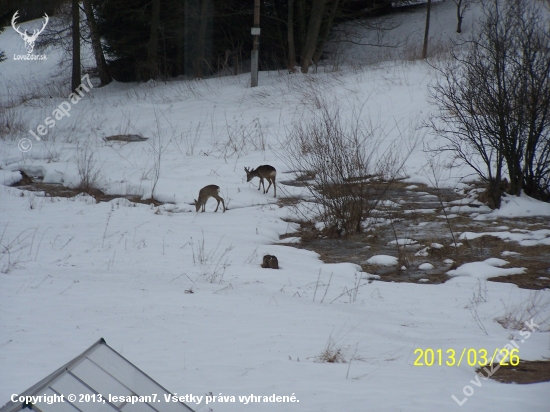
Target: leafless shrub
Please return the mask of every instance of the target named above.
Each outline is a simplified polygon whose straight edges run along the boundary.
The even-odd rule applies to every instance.
[[[282,158],[290,169],[302,173],[309,173],[313,181],[306,186],[313,200],[314,214],[324,225],[326,234],[335,237],[362,232],[362,222],[372,214],[381,200],[383,200],[401,168],[406,156],[390,146],[384,150],[381,145],[385,137],[381,127],[375,127],[367,120],[362,119],[360,110],[351,109],[351,117],[347,120],[342,116],[338,107],[318,97],[319,110],[312,111],[310,119],[299,122],[288,133],[282,149]]]
[[[530,293],[528,298],[516,305],[510,305],[504,304],[505,308],[505,313],[501,316],[494,319],[504,327],[504,328],[509,329],[521,330],[525,328],[525,323],[532,321],[539,326],[539,331],[547,332],[550,331],[550,314],[548,310],[550,306],[550,299],[546,298],[541,291],[535,291]]]
[[[333,339],[331,334],[328,340],[326,345],[323,351],[318,355],[314,358],[315,362],[324,363],[346,363],[346,360],[344,356],[344,348],[338,342]]]
[[[223,238],[222,236],[214,248],[206,250],[204,232],[201,238],[196,241],[194,241],[192,237],[189,243],[191,245],[193,264],[200,268],[199,277],[210,283],[222,283],[225,272],[230,263],[228,257],[229,252],[234,248],[230,245],[223,250],[220,249],[220,245]]]
[[[7,138],[8,136],[26,132],[27,130],[26,123],[23,119],[21,110],[10,108],[0,108],[0,139],[3,140]]]
[[[235,155],[238,157],[245,155],[251,150],[260,151],[265,151],[267,148],[267,133],[259,118],[254,119],[248,123],[244,123],[242,119],[234,119],[230,122],[226,117],[226,126],[224,139],[217,139],[210,142],[216,149],[220,151],[223,158],[231,157]]]
[[[205,124],[199,120],[195,128],[191,124],[187,131],[181,134],[182,139],[185,146],[185,154],[188,156],[193,156],[195,149],[201,138],[202,134],[202,130]]]
[[[403,47],[397,51],[393,52],[394,59],[402,60],[408,62],[414,62],[422,60],[422,44],[414,39],[406,39],[404,42]],[[439,38],[434,38],[430,37],[429,42],[428,58],[431,60],[439,60],[448,57],[450,51],[453,45],[449,39]]]
[[[76,157],[76,161],[79,179],[78,183],[75,187],[81,191],[92,195],[98,191],[98,180],[101,172],[94,157],[93,151],[88,147],[81,147],[77,150]]]
[[[31,228],[21,231],[14,239],[10,240],[6,235],[8,225],[6,225],[0,236],[0,273],[7,274],[14,270],[22,267],[21,264],[32,260],[31,255],[35,238],[38,228]]]

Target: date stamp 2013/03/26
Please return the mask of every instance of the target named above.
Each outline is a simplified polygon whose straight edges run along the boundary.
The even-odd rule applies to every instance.
[[[519,349],[497,348],[493,351],[492,356],[489,355],[489,351],[485,349],[463,348],[461,352],[451,348],[444,351],[440,349],[435,350],[430,348],[418,348],[414,350],[414,354],[418,355],[414,362],[414,366],[459,366],[463,363],[467,363],[470,366],[478,366],[483,367],[497,362],[500,366],[517,366],[520,360],[519,355]]]

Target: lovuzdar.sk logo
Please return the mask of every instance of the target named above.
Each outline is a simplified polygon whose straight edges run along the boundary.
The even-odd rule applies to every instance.
[[[36,55],[32,54],[34,49],[35,43],[38,37],[43,31],[48,23],[49,19],[48,15],[45,13],[43,18],[45,19],[42,28],[38,29],[34,29],[31,35],[27,34],[27,30],[22,31],[21,28],[16,26],[16,21],[18,17],[18,11],[16,11],[13,16],[11,22],[13,28],[22,38],[25,43],[25,45],[28,55],[14,55],[14,60],[46,60],[46,55]]]

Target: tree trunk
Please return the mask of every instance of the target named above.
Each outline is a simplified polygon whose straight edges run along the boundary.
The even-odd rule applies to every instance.
[[[147,51],[147,64],[146,62],[147,69],[146,78],[150,79],[157,77],[158,59],[158,41],[159,37],[160,15],[160,4],[161,0],[152,0],[151,24],[149,41]]]
[[[207,27],[208,14],[210,6],[210,0],[202,0],[201,4],[199,28],[197,42],[197,48],[195,64],[195,75],[198,79],[203,77],[203,66],[205,58],[206,33]]]
[[[81,65],[80,42],[80,29],[79,25],[80,23],[79,4],[79,0],[72,0],[72,36],[73,50],[72,73],[72,77],[71,88],[73,92],[76,91],[77,87],[81,84]]]
[[[179,27],[177,31],[178,40],[177,45],[177,56],[176,71],[176,75],[181,75],[185,73],[185,22],[184,7],[182,7],[178,14]]]
[[[313,3],[304,49],[302,53],[301,69],[302,73],[307,73],[308,69],[312,62],[312,59],[316,49],[319,32],[325,8],[326,0],[314,0]]]
[[[306,27],[305,4],[305,0],[297,0],[298,22],[298,39],[297,43],[295,40],[295,46],[297,44],[298,48],[298,56],[300,56],[300,62],[302,61],[303,49],[304,44],[306,36]]]
[[[294,40],[294,0],[288,0],[287,26],[289,55],[288,66],[290,72],[294,72],[294,69],[296,65],[296,60]]]
[[[333,20],[337,10],[339,4],[339,0],[333,0],[333,3],[329,13],[327,24],[324,28],[317,45],[317,49],[313,57],[313,62],[316,66],[320,59],[325,45],[328,40],[332,26]]]
[[[427,0],[427,7],[426,22],[425,29],[423,46],[422,55],[422,59],[426,59],[427,57],[428,40],[429,32],[430,15],[431,7],[431,0]]]
[[[100,81],[102,86],[109,84],[112,80],[110,75],[108,69],[102,49],[100,36],[96,24],[91,3],[91,0],[83,0],[83,4],[87,20],[87,24],[90,30],[90,35],[97,68]]]
[[[456,32],[458,33],[462,33],[461,26],[463,18],[463,12],[461,8],[462,4],[462,0],[458,0],[460,1],[456,2],[457,10],[457,28]]]

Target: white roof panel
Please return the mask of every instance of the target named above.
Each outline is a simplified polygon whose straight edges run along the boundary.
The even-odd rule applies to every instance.
[[[43,412],[112,412],[116,411],[131,412],[194,412],[191,408],[180,402],[165,402],[164,394],[171,394],[147,375],[107,345],[105,340],[101,339],[86,351],[53,373],[24,392],[19,396],[63,395],[66,402],[59,402],[48,404],[44,399],[38,400],[34,403],[37,409]],[[9,402],[1,408],[0,412],[11,412],[20,411],[23,406],[22,402]],[[109,401],[109,395],[121,397],[134,396],[143,398],[126,398]],[[97,400],[100,393],[106,402],[92,402]],[[68,401],[68,395],[76,395],[76,400]],[[156,398],[151,397],[156,394]]]
[[[49,386],[57,393],[65,395],[65,402],[69,402],[83,412],[112,412],[116,409],[110,404],[106,403],[86,401],[85,395],[93,395],[97,393],[75,377],[70,372],[62,374],[53,381]],[[70,394],[75,395],[76,399],[70,402],[67,398]]]
[[[85,358],[71,369],[72,374],[88,384],[91,387],[98,393],[103,394],[110,394],[120,396],[125,396],[134,394],[131,390],[115,378],[107,373],[99,366],[91,360],[90,360],[89,356]]]

